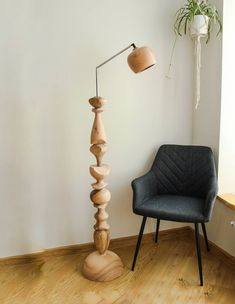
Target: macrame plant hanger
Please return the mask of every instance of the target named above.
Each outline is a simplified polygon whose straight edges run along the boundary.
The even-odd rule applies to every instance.
[[[200,34],[193,36],[194,40],[195,49],[194,53],[195,53],[195,91],[195,109],[197,110],[200,101],[201,79],[201,37],[204,37]]]
[[[197,110],[198,106],[199,106],[201,90],[201,38],[206,36],[208,32],[208,17],[204,15],[195,15],[190,25],[191,37],[194,43],[195,68],[195,92],[194,97],[195,101],[195,110]],[[171,78],[171,72],[173,56],[178,36],[176,36],[173,46],[170,58],[170,62],[169,64],[167,73],[166,78],[169,79]]]
[[[195,63],[195,110],[197,110],[198,106],[199,106],[201,90],[201,37],[205,37],[208,31],[208,17],[203,15],[204,21],[202,24],[198,25],[200,27],[194,28],[193,36],[191,31],[191,35],[194,41],[194,45]],[[199,2],[199,1],[200,0],[196,1]]]

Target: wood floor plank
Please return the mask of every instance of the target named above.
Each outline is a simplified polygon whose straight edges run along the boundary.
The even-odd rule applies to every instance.
[[[144,243],[140,250],[135,272],[130,271],[134,249],[134,245],[115,250],[122,259],[125,265],[125,270],[123,276],[111,282],[102,283],[89,281],[82,277],[80,270],[81,264],[88,253],[73,254],[62,256],[49,256],[35,262],[22,265],[0,265],[0,304],[58,304],[62,303],[71,304],[172,304],[192,303],[203,304],[219,303],[235,304],[235,271],[225,264],[212,253],[207,253],[202,243],[202,251],[205,286],[200,288],[199,281],[197,263],[193,239],[190,237],[171,240],[159,240],[158,245],[153,242]]]

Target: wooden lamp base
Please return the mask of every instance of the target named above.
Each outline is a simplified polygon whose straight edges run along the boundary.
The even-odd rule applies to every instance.
[[[121,260],[118,255],[111,251],[107,250],[110,242],[109,229],[109,224],[107,223],[108,215],[105,209],[111,198],[111,192],[106,188],[107,184],[105,179],[109,174],[111,168],[107,165],[102,163],[102,159],[107,149],[106,145],[107,141],[104,126],[101,118],[101,114],[103,111],[103,105],[105,104],[106,100],[101,97],[96,96],[88,100],[93,108],[92,110],[95,114],[95,118],[92,129],[91,136],[91,145],[90,150],[96,159],[96,164],[91,166],[90,167],[90,172],[92,176],[96,181],[92,186],[93,190],[90,195],[90,198],[93,203],[95,208],[97,208],[95,215],[96,222],[94,226],[94,240],[97,251],[92,253],[87,256],[82,267],[82,273],[88,280],[103,282],[112,280],[122,275],[123,271],[123,265]]]
[[[110,281],[122,275],[124,270],[122,262],[118,255],[111,251],[107,250],[104,254],[100,254],[97,250],[86,257],[83,267],[82,271],[84,276],[89,280],[103,282]]]

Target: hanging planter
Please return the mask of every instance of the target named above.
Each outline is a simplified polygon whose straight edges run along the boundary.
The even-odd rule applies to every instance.
[[[206,0],[200,0],[202,1],[194,0],[187,0],[186,4],[181,8],[177,11],[175,23],[174,27],[176,35],[179,36],[189,33],[193,40],[195,44],[196,71],[195,96],[195,108],[197,109],[200,99],[200,80],[201,58],[201,38],[206,36],[206,43],[208,43],[210,39],[212,29],[214,26],[218,26],[217,37],[222,31],[222,23],[217,9],[213,6]]]
[[[192,37],[194,36],[198,36],[205,37],[208,33],[208,29],[209,17],[205,15],[195,15],[193,19],[190,24],[190,32]]]

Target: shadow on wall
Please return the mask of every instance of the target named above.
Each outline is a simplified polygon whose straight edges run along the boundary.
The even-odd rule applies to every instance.
[[[0,165],[0,206],[1,210],[0,214],[1,232],[1,250],[0,255],[5,256],[9,255],[11,250],[18,252],[21,248],[25,251],[30,251],[31,243],[29,226],[31,222],[31,200],[29,192],[31,178],[28,176],[27,167],[24,165],[27,160],[27,156],[25,153],[25,149],[27,145],[27,132],[24,108],[22,101],[21,92],[19,87],[20,83],[17,79],[17,74],[14,74],[16,84],[19,99],[17,100],[9,94],[7,100],[3,100],[1,104],[2,108],[0,112],[1,129],[0,142],[1,140]]]
[[[143,161],[138,162],[137,159],[143,157],[141,150],[137,153],[133,159],[140,166],[136,165],[137,172],[134,172],[135,176],[129,174],[129,172],[124,172],[120,170],[121,168],[127,170],[129,168],[123,168],[120,166],[112,170],[110,178],[110,182],[108,187],[111,192],[112,197],[107,209],[109,216],[109,220],[107,221],[111,223],[111,238],[126,236],[126,231],[128,231],[128,235],[136,235],[139,228],[139,217],[135,215],[132,211],[132,191],[131,184],[132,180],[146,173],[150,170],[152,164],[158,148],[150,153],[149,154],[143,167]],[[128,183],[126,183],[126,179],[130,179]],[[112,231],[117,232],[114,235]],[[123,176],[125,176],[125,180],[123,180]],[[122,223],[126,223],[123,226]],[[120,165],[121,159],[119,163]]]
[[[45,248],[54,247],[77,242],[78,232],[76,224],[76,217],[78,217],[78,189],[76,181],[76,177],[79,173],[78,167],[73,154],[77,152],[73,145],[70,133],[68,103],[60,92],[51,98],[51,102],[29,102],[23,98],[23,94],[19,89],[14,99],[9,96],[9,100],[5,101],[0,115],[1,125],[0,181],[1,197],[0,201],[1,209],[0,217],[2,241],[0,256],[7,256],[29,252],[40,251]]]

